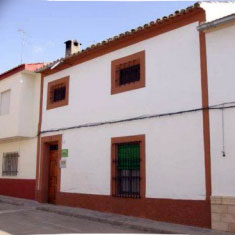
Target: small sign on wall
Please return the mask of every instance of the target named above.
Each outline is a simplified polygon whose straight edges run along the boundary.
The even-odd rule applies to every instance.
[[[60,168],[66,168],[66,159],[61,159],[60,162]]]
[[[68,149],[62,149],[61,154],[62,159],[63,158],[68,157]]]

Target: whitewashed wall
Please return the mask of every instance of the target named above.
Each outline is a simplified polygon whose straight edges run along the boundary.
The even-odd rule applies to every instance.
[[[37,132],[38,131],[39,109],[40,85],[40,76],[41,75],[26,71],[22,71],[0,81],[0,93],[9,90],[11,91],[10,96],[10,105],[9,114],[5,115],[0,115],[0,178],[35,179],[36,171]],[[18,152],[20,156],[18,160],[18,176],[2,176],[2,161],[3,153],[7,152]],[[28,138],[21,138],[26,137]]]
[[[34,137],[37,135],[38,129],[39,114],[40,96],[40,75],[38,74],[33,73],[25,71],[23,73],[22,71],[23,82],[21,86],[20,100],[19,129],[19,135],[22,136],[30,137]]]
[[[207,46],[208,79],[209,87],[209,101],[210,105],[214,105],[229,102],[235,102],[235,94],[234,90],[235,84],[235,68],[234,64],[235,50],[234,44],[235,32],[235,25],[232,24],[227,27],[221,27],[206,34]],[[234,185],[235,173],[235,146],[234,142],[235,138],[235,127],[234,123],[235,117],[235,108],[231,109],[226,109],[224,112],[224,140],[226,157],[222,157],[223,143],[222,112],[221,110],[214,111],[210,110],[210,121],[211,143],[212,178],[212,194],[215,196],[235,196],[235,189]]]
[[[16,74],[11,76],[10,78],[0,81],[0,93],[5,91],[10,90],[10,105],[9,114],[5,115],[0,115],[0,139],[7,138],[18,135],[18,124],[19,120],[18,117],[20,106],[19,99],[17,96],[19,93],[20,77],[21,79],[20,72]]]
[[[201,90],[199,35],[196,29],[198,23],[194,23],[144,41],[70,68],[46,77],[44,84],[42,130],[74,126],[86,123],[120,119],[150,114],[158,114],[202,107]],[[59,132],[63,134],[62,148],[69,148],[69,154],[66,169],[62,169],[61,186],[61,191],[69,192],[110,195],[110,179],[111,137],[146,134],[146,196],[152,198],[205,199],[205,174],[202,117],[202,112],[194,113],[132,122]],[[111,61],[115,59],[135,53],[144,49],[146,53],[146,87],[137,90],[111,95]],[[46,106],[47,86],[48,82],[70,75],[70,82],[69,105],[47,111]],[[54,135],[58,133],[54,132],[45,135]]]
[[[37,128],[39,116],[39,104],[40,80],[39,75],[31,72],[19,72],[7,78],[0,81],[0,93],[7,90],[11,90],[10,103],[10,110],[9,114],[5,115],[0,115],[0,140],[9,138],[22,137],[35,137],[37,134]]]
[[[23,179],[35,179],[36,177],[36,163],[37,143],[37,138],[33,138],[31,139],[27,139],[14,141],[2,142],[0,144],[0,178],[4,178]],[[17,152],[19,153],[18,164],[18,172],[17,176],[2,176],[2,171],[3,153],[7,153],[8,152]]]
[[[97,58],[46,77],[44,85],[43,102],[43,114],[42,131],[50,129],[77,125],[91,122],[95,122],[133,117],[147,114],[173,112],[188,109],[197,108],[201,106],[200,60],[199,51],[199,35],[196,29],[198,23],[194,23],[189,25],[141,42]],[[111,61],[118,58],[123,57],[140,51],[145,49],[146,55],[146,87],[132,91],[111,95]],[[69,75],[70,77],[69,105],[55,109],[46,111],[47,89],[48,82]]]
[[[146,197],[153,198],[197,199],[205,199],[205,176],[202,123],[202,112],[175,116],[149,119],[138,121],[95,127],[77,129],[58,133],[63,134],[62,148],[69,149],[69,157],[66,158],[67,164],[66,168],[62,168],[61,179],[61,191],[66,192],[92,194],[110,195],[111,163],[111,138],[114,137],[145,134],[146,138]]]

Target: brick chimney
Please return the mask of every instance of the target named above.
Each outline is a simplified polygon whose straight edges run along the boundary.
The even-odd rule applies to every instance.
[[[69,40],[65,42],[66,47],[65,50],[65,57],[69,56],[75,53],[80,51],[81,50],[81,46],[80,48],[81,44],[76,40]]]

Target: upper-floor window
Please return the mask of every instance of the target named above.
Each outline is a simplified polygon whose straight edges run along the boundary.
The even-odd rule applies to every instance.
[[[8,152],[3,154],[2,171],[2,175],[5,176],[16,176],[18,172],[18,160],[19,154],[16,152]]]
[[[1,93],[0,94],[0,115],[4,115],[9,114],[10,110],[10,90],[6,90],[8,91],[5,91]]]
[[[60,84],[58,86],[57,84],[54,88],[53,87],[51,92],[52,94],[52,98],[51,96],[52,102],[58,102],[64,100],[66,95],[66,86],[64,84]]]
[[[111,68],[112,72],[111,77],[112,81],[111,82],[111,94],[115,94],[135,89],[141,88],[145,86],[145,51],[141,51],[141,52],[136,53],[129,56],[125,57],[112,61]]]
[[[130,83],[135,82],[140,80],[140,65],[139,63],[135,65],[126,66],[128,67],[120,69],[120,75],[119,84],[120,86],[123,85]]]
[[[47,102],[47,109],[51,109],[63,106],[68,105],[69,86],[69,77],[65,77],[48,83],[48,87]]]

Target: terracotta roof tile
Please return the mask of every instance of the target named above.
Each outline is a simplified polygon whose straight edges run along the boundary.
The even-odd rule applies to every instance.
[[[23,70],[34,71],[35,71],[41,68],[45,65],[47,64],[44,63],[32,63],[28,64],[21,64],[6,71],[0,74],[0,80],[4,80],[3,79],[8,77],[14,74]]]
[[[147,30],[150,28],[169,20],[178,16],[183,15],[187,13],[192,11],[197,8],[200,8],[200,3],[198,2],[192,6],[188,7],[185,9],[178,10],[173,14],[171,14],[167,16],[163,16],[162,18],[158,18],[156,21],[152,21],[148,23],[138,27],[136,29],[132,29],[129,31],[124,32],[126,33],[119,33],[121,34],[115,36],[112,38],[107,39],[87,47],[84,51],[84,49],[79,52],[78,52],[66,57],[63,57],[52,62],[38,70],[35,72],[41,72],[46,70],[50,68],[58,62],[60,61],[62,63],[68,59],[69,58],[74,57],[77,55],[85,53],[93,49],[120,39],[137,33],[141,31]]]

